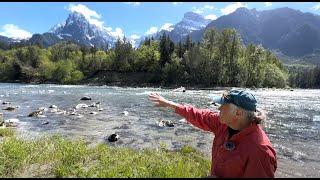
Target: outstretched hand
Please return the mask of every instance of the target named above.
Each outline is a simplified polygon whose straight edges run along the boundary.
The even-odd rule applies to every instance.
[[[152,93],[148,95],[149,99],[150,100],[154,102],[156,107],[168,107],[175,108],[178,104],[175,103],[171,101],[167,100],[158,94],[156,93]]]

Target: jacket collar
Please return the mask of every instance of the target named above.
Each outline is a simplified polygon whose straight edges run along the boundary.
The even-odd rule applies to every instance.
[[[238,142],[249,134],[256,130],[258,128],[259,128],[257,124],[253,122],[250,125],[231,137],[230,140],[231,141]]]

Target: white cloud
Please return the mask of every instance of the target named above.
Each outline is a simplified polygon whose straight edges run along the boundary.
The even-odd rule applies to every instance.
[[[134,34],[130,36],[130,40],[131,39],[135,40],[140,38],[140,36],[135,34]]]
[[[72,12],[77,12],[83,15],[88,20],[90,24],[93,24],[101,28],[103,27],[103,23],[105,22],[99,20],[101,17],[97,12],[90,9],[86,6],[81,4],[76,5],[74,4],[69,4],[68,10]]]
[[[174,5],[182,4],[184,2],[172,2],[173,6]]]
[[[217,16],[213,14],[208,14],[210,15],[206,15],[205,18],[205,19],[216,20],[217,18]]]
[[[171,23],[166,23],[160,28],[160,32],[161,30],[172,31],[173,29],[173,24]]]
[[[133,47],[136,47],[136,43],[137,41],[141,36],[134,34],[130,36],[129,41]]]
[[[315,11],[320,10],[320,3],[317,4],[311,8],[311,9]]]
[[[107,29],[111,29],[110,32],[111,35],[118,38],[122,39],[124,36],[123,32],[121,28],[116,28],[115,31],[112,31],[112,28],[108,27],[110,28],[105,28]]]
[[[222,14],[225,15],[229,14],[233,12],[237,9],[241,7],[247,7],[247,5],[241,2],[235,2],[237,3],[233,3],[229,5],[224,8],[221,9]]]
[[[96,19],[87,20],[89,21],[89,23],[96,25],[96,26],[101,28],[102,26],[103,28],[103,23],[105,22],[101,21],[100,21]]]
[[[195,13],[202,14],[206,11],[215,9],[215,7],[211,5],[205,5],[205,6],[198,8],[194,6],[193,8],[193,12]]]
[[[152,27],[144,34],[149,35],[156,33],[158,30],[158,28],[156,27]]]
[[[78,12],[82,14],[87,18],[98,18],[98,19],[102,17],[96,12],[90,9],[86,6],[81,4],[76,5],[72,4],[70,4],[69,7],[68,11],[69,9],[72,12]]]
[[[270,2],[265,2],[265,6],[270,7],[268,6],[272,6],[272,3]]]
[[[127,4],[135,6],[138,6],[142,3],[140,2],[124,2]]]
[[[23,39],[27,39],[31,37],[32,35],[31,33],[25,30],[21,29],[17,26],[13,24],[5,24],[2,28],[2,32],[0,32],[0,35],[8,37],[19,40]]]
[[[112,28],[110,27],[106,27],[104,28],[108,31],[112,31]]]

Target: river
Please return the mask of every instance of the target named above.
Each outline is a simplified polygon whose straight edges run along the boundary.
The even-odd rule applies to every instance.
[[[107,86],[63,85],[44,84],[40,85],[17,84],[11,83],[0,83],[0,95],[1,111],[6,119],[20,119],[16,131],[21,138],[36,138],[44,135],[59,134],[67,138],[82,138],[93,144],[103,142],[112,146],[129,147],[138,149],[147,148],[155,148],[164,143],[169,149],[176,149],[185,145],[189,145],[198,149],[207,155],[211,159],[212,134],[201,130],[181,121],[182,117],[167,109],[154,107],[147,97],[150,92],[156,92],[168,99],[176,102],[194,105],[199,108],[209,108],[213,110],[217,110],[215,106],[211,105],[209,94],[221,95],[222,90],[188,90],[184,92],[173,92],[169,89],[153,88],[130,88]],[[251,91],[258,100],[258,107],[267,111],[268,118],[264,125],[264,129],[276,150],[278,158],[278,166],[275,177],[320,177],[320,90],[296,89],[292,90],[272,89],[256,89]],[[77,104],[84,103],[89,105],[99,101],[104,111],[99,111],[97,107],[80,108],[75,111],[83,116],[69,114]],[[28,117],[28,114],[41,107],[48,108],[43,117]],[[160,127],[157,122],[161,120],[170,120],[175,123],[175,127]],[[118,133],[120,138],[117,142],[111,143],[105,139],[112,133]],[[60,110],[65,110],[67,114],[58,114],[50,111],[49,105],[56,105]],[[19,106],[13,111],[7,111],[2,109],[9,106]],[[90,96],[92,101],[79,101],[82,96]],[[12,104],[1,105],[6,101]],[[89,114],[93,111],[98,114]],[[123,114],[125,110],[129,114]]]

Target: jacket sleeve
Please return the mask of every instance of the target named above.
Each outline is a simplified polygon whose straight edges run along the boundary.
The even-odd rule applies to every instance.
[[[175,108],[175,112],[183,117],[189,122],[193,125],[201,129],[206,131],[210,131],[214,133],[215,134],[219,128],[219,127],[221,124],[219,120],[219,113],[215,112],[210,111],[212,110],[206,109],[197,109],[190,105],[179,105]]]
[[[274,178],[274,176],[277,166],[276,156],[269,148],[269,150],[262,152],[252,154],[249,159],[246,166],[244,174],[244,177],[250,177],[269,178]]]

